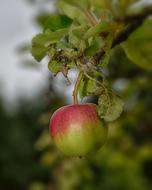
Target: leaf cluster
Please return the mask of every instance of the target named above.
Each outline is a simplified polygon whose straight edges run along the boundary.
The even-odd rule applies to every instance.
[[[65,77],[68,78],[68,71],[73,68],[78,70],[83,73],[82,79],[77,89],[81,98],[82,99],[87,96],[93,95],[98,96],[98,110],[99,116],[107,121],[112,121],[118,118],[123,109],[123,103],[119,96],[111,89],[110,85],[108,85],[102,70],[107,66],[109,62],[114,41],[120,33],[127,28],[129,23],[125,23],[125,19],[128,15],[131,16],[133,8],[132,8],[136,2],[132,0],[118,1],[110,1],[86,0],[82,1],[70,0],[59,0],[57,4],[58,10],[57,14],[49,15],[49,14],[39,18],[39,22],[43,28],[43,32],[35,36],[32,41],[32,54],[37,61],[41,61],[46,55],[48,59],[48,67],[51,72],[56,75],[61,71]],[[148,30],[152,25],[151,19],[149,19],[125,41],[122,45],[129,59],[141,67],[152,70],[151,62],[152,58],[151,45],[151,34]],[[98,59],[98,55],[100,55],[100,59]]]

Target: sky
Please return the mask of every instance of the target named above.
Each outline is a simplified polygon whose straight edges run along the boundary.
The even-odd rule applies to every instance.
[[[31,97],[47,86],[48,78],[48,73],[47,64],[43,63],[39,64],[39,69],[23,68],[21,64],[22,57],[17,54],[17,47],[25,43],[30,43],[33,36],[41,31],[41,30],[32,20],[38,11],[42,10],[47,8],[48,10],[53,11],[54,7],[53,6],[53,1],[50,0],[48,5],[43,2],[43,4],[33,4],[33,5],[29,3],[25,0],[0,0],[0,24],[1,22],[0,31],[0,92],[7,101],[16,101],[19,97],[23,95],[26,97]],[[68,93],[72,87],[68,87],[61,85],[61,74],[56,80],[56,88],[60,91],[65,90],[65,94],[70,94]],[[33,59],[31,55],[28,55],[29,59]]]
[[[41,67],[41,69],[37,70],[24,69],[20,64],[21,59],[17,53],[17,47],[21,45],[22,43],[26,42],[30,42],[33,35],[37,33],[38,29],[33,23],[32,19],[37,10],[29,4],[23,0],[0,0],[0,21],[1,25],[0,30],[0,84],[0,94],[4,95],[5,99],[12,100],[16,99],[20,95],[24,94],[28,96],[34,95],[40,86],[44,86],[46,81],[45,68]]]

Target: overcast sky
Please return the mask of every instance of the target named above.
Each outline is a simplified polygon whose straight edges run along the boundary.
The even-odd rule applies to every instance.
[[[32,19],[36,13],[36,12],[39,7],[32,5],[28,3],[24,0],[0,0],[0,24],[1,22],[0,31],[0,94],[3,94],[6,99],[12,100],[16,99],[20,95],[31,96],[38,92],[40,88],[46,85],[47,80],[47,71],[46,67],[42,64],[40,70],[34,69],[25,69],[20,65],[21,57],[17,54],[16,49],[17,47],[25,42],[30,42],[33,35],[41,30],[33,24]],[[50,10],[53,8],[50,0],[50,5],[48,6]]]

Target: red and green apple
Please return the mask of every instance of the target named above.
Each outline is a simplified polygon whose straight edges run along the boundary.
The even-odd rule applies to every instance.
[[[70,105],[62,107],[55,112],[52,116],[50,120],[50,134],[57,147],[65,154],[71,156],[83,156],[93,151],[97,150],[105,143],[107,136],[107,131],[108,133],[107,127],[97,114],[96,105],[91,103],[88,103],[84,104],[78,104]]]

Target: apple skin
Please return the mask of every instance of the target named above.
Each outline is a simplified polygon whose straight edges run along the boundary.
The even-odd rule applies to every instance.
[[[108,132],[107,127],[97,114],[96,105],[91,103],[86,103],[88,104],[78,104],[70,105],[62,107],[56,111],[55,112],[52,116],[50,120],[49,130],[50,128],[50,134],[54,142],[61,152],[62,152],[66,155],[71,156],[83,156],[91,152],[99,149],[105,142],[107,138],[107,134]]]

